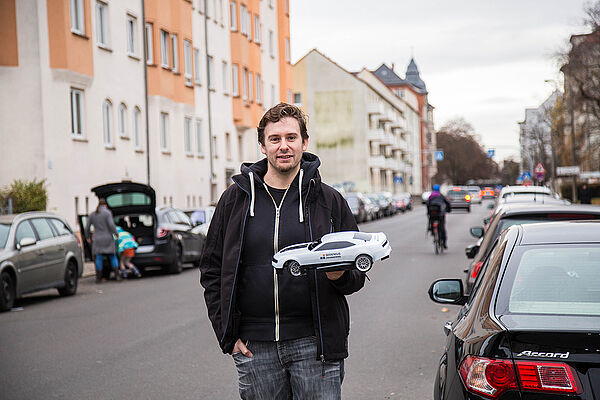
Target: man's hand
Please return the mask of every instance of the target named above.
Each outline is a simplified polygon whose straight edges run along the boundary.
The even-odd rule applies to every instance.
[[[346,272],[344,271],[333,271],[331,272],[326,272],[327,278],[334,281],[340,278]]]
[[[252,353],[246,346],[242,341],[241,339],[238,339],[235,344],[232,353],[240,352],[245,356],[250,358],[254,357]]]

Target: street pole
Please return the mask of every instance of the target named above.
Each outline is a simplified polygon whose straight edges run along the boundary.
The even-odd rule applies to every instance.
[[[574,104],[572,84],[569,81],[570,111],[571,133],[571,153],[572,165],[576,166],[575,137],[575,129],[574,108]],[[573,174],[572,179],[572,195],[573,203],[577,203],[578,199],[577,194],[577,189],[576,184],[577,180],[577,176]]]

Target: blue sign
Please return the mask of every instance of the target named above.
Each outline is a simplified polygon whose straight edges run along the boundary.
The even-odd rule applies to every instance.
[[[531,176],[530,172],[526,171],[522,173],[521,178],[520,176],[521,181],[529,181],[531,180]]]
[[[443,161],[444,159],[444,152],[439,150],[437,151],[435,151],[435,160],[438,161]]]
[[[487,151],[487,155],[490,159],[491,158],[495,156],[495,149],[488,149]]]
[[[403,182],[403,177],[399,176],[395,176],[394,179],[394,184],[402,184]]]

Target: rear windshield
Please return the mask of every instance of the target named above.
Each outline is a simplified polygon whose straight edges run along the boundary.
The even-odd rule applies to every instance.
[[[528,314],[583,315],[600,316],[600,246],[596,245],[560,245],[530,246],[516,248],[500,287],[500,293],[496,311],[500,314]]]
[[[514,225],[522,225],[534,223],[558,221],[571,220],[599,219],[600,215],[592,214],[587,214],[579,213],[581,214],[559,213],[551,213],[549,214],[541,214],[535,217],[513,218],[504,218],[499,221],[496,236],[498,236],[505,229]]]
[[[461,190],[459,191],[452,191],[448,192],[448,197],[464,197],[468,192]]]
[[[547,196],[551,196],[550,193],[546,192],[525,191],[524,191],[518,191],[514,192],[508,192],[503,195],[503,199],[509,196],[532,195]]]
[[[120,207],[127,206],[138,206],[151,205],[151,197],[143,193],[135,192],[133,193],[120,193],[111,195],[107,197],[107,203],[110,208]]]
[[[8,237],[9,232],[10,230],[11,224],[5,223],[1,223],[0,226],[0,248],[5,248]]]

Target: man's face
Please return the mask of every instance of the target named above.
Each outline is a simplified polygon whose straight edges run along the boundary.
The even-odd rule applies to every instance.
[[[265,143],[260,145],[262,153],[266,155],[270,169],[272,168],[275,172],[285,174],[296,169],[300,162],[302,157],[302,153],[307,150],[308,140],[303,140],[301,136],[299,124],[295,118],[289,117],[285,117],[274,123],[268,123],[265,128],[264,134],[265,138]]]

